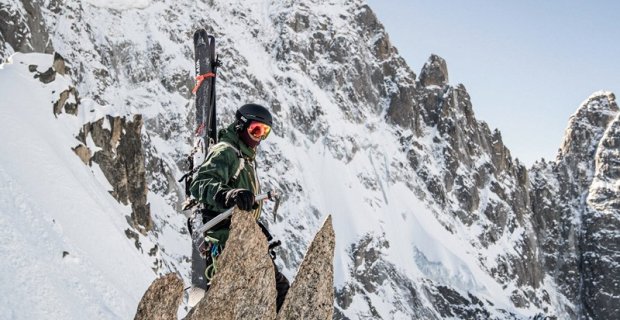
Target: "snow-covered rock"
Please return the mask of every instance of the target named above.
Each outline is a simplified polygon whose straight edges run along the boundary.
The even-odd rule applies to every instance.
[[[620,262],[618,256],[620,241],[618,232],[620,213],[614,203],[618,202],[618,180],[615,170],[617,159],[614,155],[618,153],[617,140],[617,120],[620,113],[613,94],[599,91],[588,98],[571,118],[561,147],[555,162],[538,162],[532,169],[532,205],[535,229],[539,236],[542,259],[547,275],[554,279],[559,289],[570,302],[564,305],[565,310],[571,317],[598,318],[616,318],[620,313],[617,307],[618,299],[617,267]]]

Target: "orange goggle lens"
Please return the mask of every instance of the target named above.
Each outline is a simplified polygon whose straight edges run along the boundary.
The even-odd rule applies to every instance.
[[[271,130],[271,128],[269,125],[259,122],[254,121],[249,125],[248,129],[248,133],[254,137],[258,139],[262,139],[262,140],[266,139],[269,134]]]

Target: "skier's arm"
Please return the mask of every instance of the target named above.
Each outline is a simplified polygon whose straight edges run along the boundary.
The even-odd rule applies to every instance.
[[[228,184],[234,173],[235,164],[239,161],[235,152],[228,148],[220,148],[212,151],[207,160],[201,166],[191,185],[190,189],[191,193],[198,201],[208,205],[212,210],[220,211],[224,210],[220,199],[216,199],[216,195],[221,195],[232,188]]]

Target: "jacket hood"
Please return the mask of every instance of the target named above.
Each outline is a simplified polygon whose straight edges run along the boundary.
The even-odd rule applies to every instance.
[[[241,139],[236,131],[235,127],[235,123],[231,123],[227,128],[220,130],[219,135],[219,140],[229,143],[237,148],[241,151],[242,155],[250,160],[254,160],[256,155],[256,151],[247,146]]]

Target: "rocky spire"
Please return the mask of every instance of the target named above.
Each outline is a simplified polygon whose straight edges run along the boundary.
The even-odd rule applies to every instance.
[[[326,220],[310,246],[299,269],[298,274],[289,290],[285,301],[276,319],[281,320],[305,319],[310,320],[315,319],[320,320],[332,318],[333,314],[334,291],[333,286],[333,262],[335,242],[335,234],[333,229],[331,216],[328,216]]]
[[[434,54],[432,54],[424,65],[420,74],[419,80],[422,86],[429,86],[433,85],[442,86],[448,84],[448,71],[446,61],[442,58]]]
[[[275,272],[271,258],[268,253],[268,245],[264,235],[252,216],[246,212],[237,210],[233,214],[230,234],[226,247],[218,261],[218,273],[214,278],[205,299],[201,300],[198,304],[187,316],[186,320],[203,319],[276,319],[276,303]]]
[[[567,161],[576,166],[576,161],[586,160],[591,162],[596,151],[596,147],[609,123],[614,118],[618,111],[618,107],[615,102],[615,98],[612,93],[604,92],[598,92],[593,94],[585,101],[581,105],[574,115],[571,116],[557,159],[559,161]],[[578,159],[574,157],[581,155],[583,159]]]
[[[218,261],[219,269],[206,296],[186,316],[185,320],[210,319],[276,319],[276,294],[273,264],[267,250],[267,241],[252,216],[242,211],[236,211],[233,215],[230,235],[226,248]],[[311,244],[300,267],[295,281],[289,291],[277,319],[331,319],[333,312],[334,291],[333,286],[333,262],[335,243],[335,234],[333,229],[331,216],[329,216]],[[174,274],[169,274],[154,281],[145,294],[138,308],[138,312],[135,319],[176,319],[176,313],[180,302],[179,297],[182,290],[182,284]]]
[[[170,273],[155,280],[149,287],[139,303],[137,312],[134,320],[170,320],[177,319],[177,311],[183,296],[183,282],[175,273]]]

